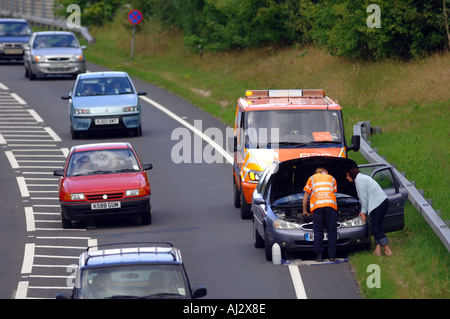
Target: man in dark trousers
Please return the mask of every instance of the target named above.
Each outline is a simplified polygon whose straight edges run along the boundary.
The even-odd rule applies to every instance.
[[[323,261],[322,253],[323,249],[324,229],[327,229],[328,241],[328,256],[330,261],[334,262],[336,259],[337,233],[337,204],[336,197],[337,187],[336,180],[330,175],[326,169],[320,167],[315,170],[315,174],[309,178],[304,188],[303,207],[303,214],[308,217],[307,206],[308,199],[311,195],[310,202],[310,210],[313,215],[313,220],[314,242],[313,247],[316,254],[316,261],[321,262]]]

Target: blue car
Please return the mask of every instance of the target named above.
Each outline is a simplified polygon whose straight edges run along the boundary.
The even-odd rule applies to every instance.
[[[207,294],[207,289],[203,286],[198,286],[191,288],[179,249],[175,248],[171,243],[133,243],[102,245],[90,247],[80,255],[78,266],[75,273],[75,283],[71,294],[64,293],[56,296],[57,299],[161,299],[191,299],[203,297]]]
[[[69,94],[61,97],[64,100],[69,100],[70,129],[73,139],[78,139],[83,132],[98,131],[125,130],[131,131],[137,136],[142,136],[141,117],[141,106],[139,100],[139,95],[146,95],[145,91],[137,92],[129,75],[125,72],[107,71],[109,72],[96,72],[79,74],[76,79],[72,90]]]
[[[337,231],[338,235],[337,248],[343,250],[370,248],[371,243],[368,225],[359,215],[361,208],[354,183],[350,183],[346,178],[347,169],[358,166],[354,161],[344,158],[321,156],[294,159],[283,162],[275,162],[267,167],[260,179],[253,194],[252,203],[253,229],[254,247],[259,248],[265,248],[265,256],[268,261],[272,261],[272,247],[276,242],[281,248],[282,258],[287,259],[289,253],[301,251],[313,251],[314,234],[312,216],[307,217],[303,216],[303,189],[308,179],[314,172],[317,167],[324,167],[336,180],[338,188],[336,196],[338,207],[338,216]],[[407,191],[397,180],[391,166],[376,164],[359,165],[361,172],[374,178],[388,195],[389,203],[389,209],[385,216],[384,225],[385,232],[390,232],[402,230],[404,226],[404,206],[408,197]],[[327,246],[327,234],[324,233],[324,246]]]
[[[28,42],[32,34],[32,30],[27,21],[23,19],[0,19],[0,60],[23,60],[24,52],[24,47]]]

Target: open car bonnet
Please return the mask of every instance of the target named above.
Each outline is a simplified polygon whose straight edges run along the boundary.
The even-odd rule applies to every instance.
[[[271,201],[272,203],[281,198],[291,195],[302,193],[303,189],[307,182],[308,178],[314,174],[316,168],[321,167],[325,168],[335,179],[337,184],[337,193],[345,194],[357,198],[357,194],[355,184],[349,182],[346,178],[346,172],[351,168],[358,166],[352,159],[324,156],[311,157],[299,158],[278,163],[274,163],[275,170],[271,177]]]

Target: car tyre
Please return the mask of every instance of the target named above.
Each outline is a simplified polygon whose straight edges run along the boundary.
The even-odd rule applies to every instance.
[[[72,228],[72,224],[71,220],[70,220],[66,218],[61,214],[61,218],[62,228],[64,229],[68,229]]]
[[[150,225],[152,222],[152,209],[150,204],[148,204],[148,208],[146,208],[147,213],[144,215],[142,215],[141,220],[142,225]]]
[[[251,212],[251,204],[248,204],[246,200],[243,192],[240,192],[241,202],[241,219],[250,219],[252,215]]]
[[[29,80],[32,81],[36,80],[36,74],[33,73],[31,69],[29,71]]]
[[[264,238],[260,235],[255,226],[255,225],[253,225],[253,229],[254,247],[257,248],[264,248],[265,246],[265,242]],[[254,220],[253,223],[254,224]]]
[[[265,227],[264,234],[264,240],[265,256],[267,261],[272,261],[272,248],[269,242],[268,233],[266,228]]]

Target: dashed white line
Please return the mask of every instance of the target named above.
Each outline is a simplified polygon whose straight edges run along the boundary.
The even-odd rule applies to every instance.
[[[25,249],[23,262],[21,272],[23,274],[27,274],[31,273],[32,270],[35,253],[35,244],[33,243],[28,243],[25,245]]]
[[[33,208],[31,207],[25,207],[26,223],[26,227],[28,232],[36,231],[35,230],[35,224]]]
[[[19,96],[15,93],[10,93],[10,96],[14,98],[18,103],[22,105],[26,105],[27,103]]]
[[[21,176],[20,176],[16,177],[16,178],[19,188],[20,192],[22,197],[28,197],[30,196],[27,185],[25,181],[25,178]]]

